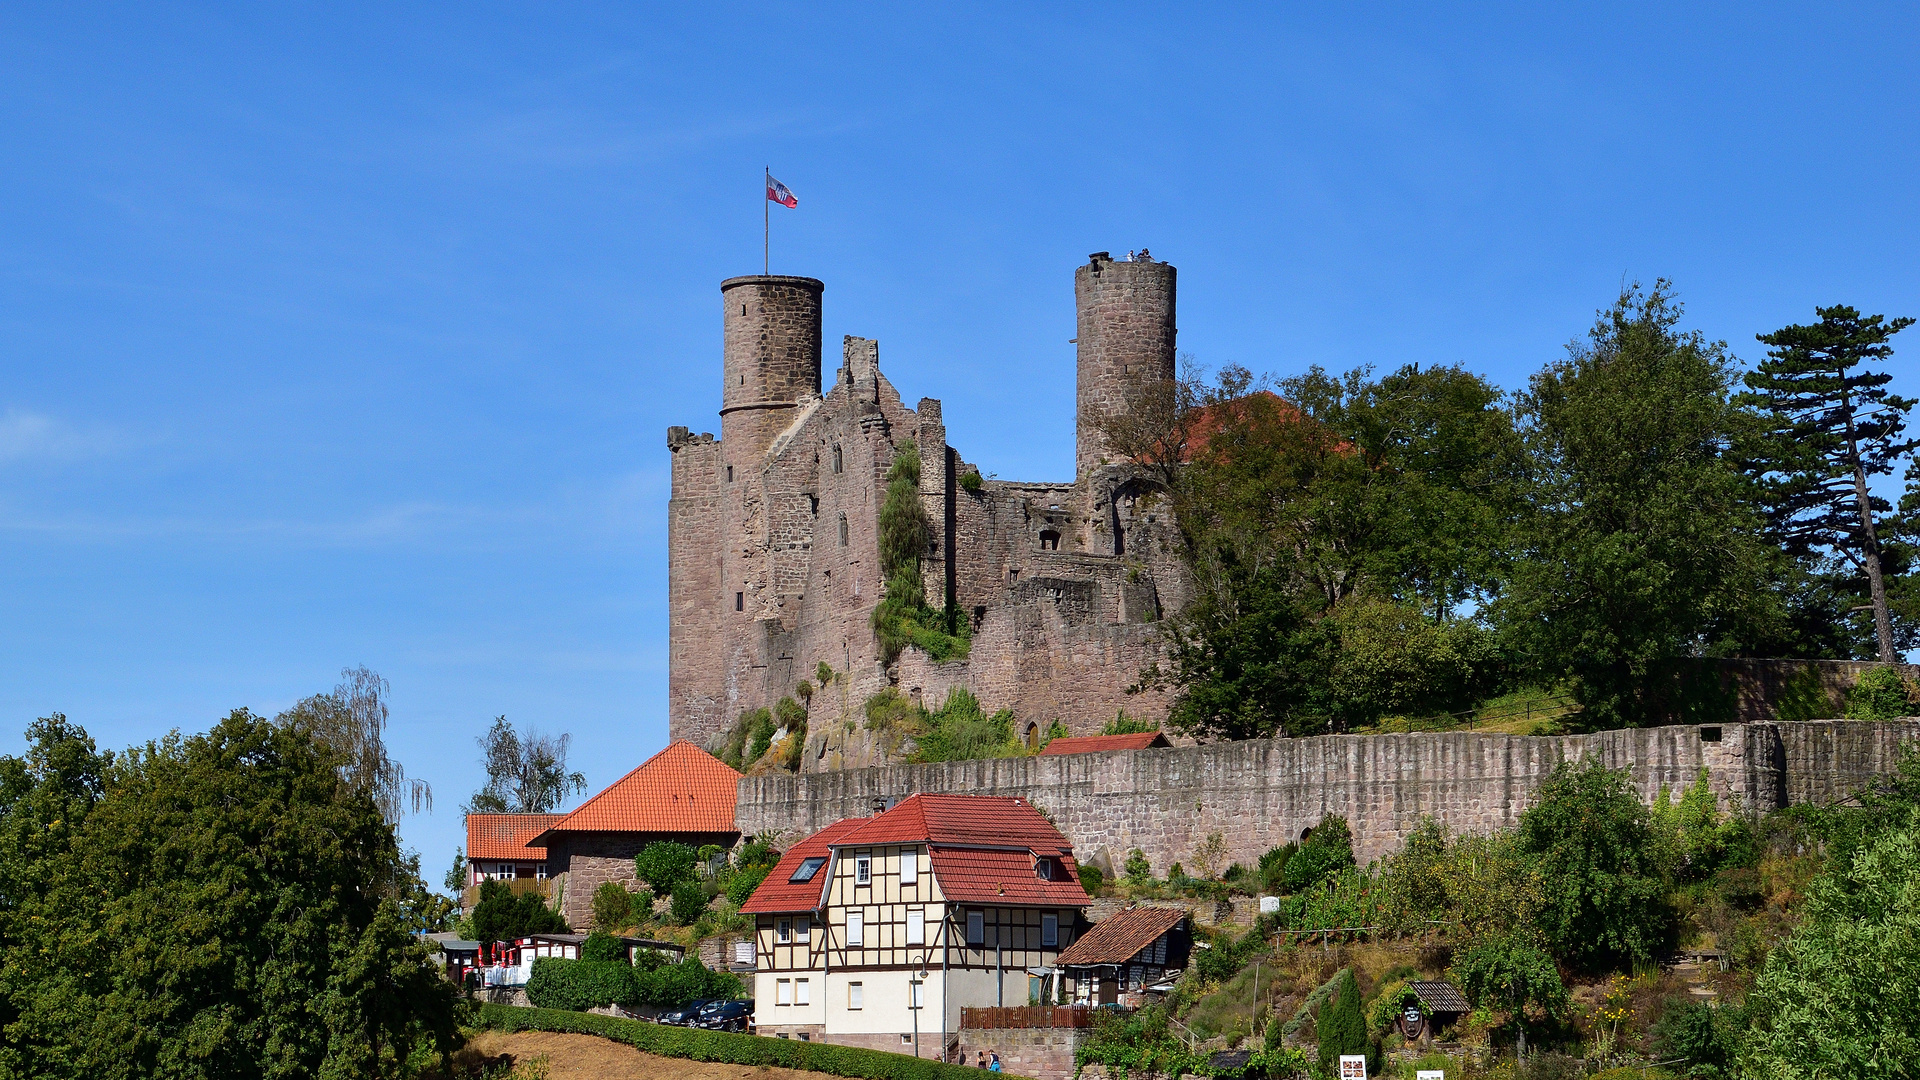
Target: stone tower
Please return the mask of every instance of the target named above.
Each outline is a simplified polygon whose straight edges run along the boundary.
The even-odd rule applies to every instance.
[[[790,276],[746,276],[723,281],[723,348],[722,449],[729,468],[757,470],[775,437],[793,421],[796,409],[807,399],[820,397],[822,366],[821,280]]]
[[[1109,418],[1123,412],[1144,393],[1171,384],[1176,375],[1175,329],[1176,269],[1170,264],[1152,261],[1144,252],[1130,261],[1115,261],[1105,252],[1096,253],[1074,273],[1077,316],[1076,478],[1083,478],[1103,464],[1115,462],[1104,428]]]

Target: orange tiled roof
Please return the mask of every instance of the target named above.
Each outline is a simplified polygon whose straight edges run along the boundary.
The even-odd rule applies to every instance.
[[[1001,905],[1083,907],[1091,902],[1077,879],[1077,866],[1070,855],[1058,857],[1066,872],[1061,880],[1044,880],[1037,875],[1034,855],[1024,851],[932,847],[930,853],[933,871],[943,894],[949,901]]]
[[[475,814],[466,815],[468,859],[537,861],[546,859],[546,848],[530,846],[527,842],[542,835],[551,824],[562,818],[562,814]]]
[[[1019,847],[1044,855],[1069,856],[1072,848],[1063,835],[1023,798],[942,794],[915,794],[881,814],[861,820],[864,826],[834,841],[835,846],[924,842],[936,845]]]
[[[829,858],[831,845],[838,836],[866,824],[869,819],[848,818],[821,829],[786,851],[773,869],[740,910],[745,913],[802,912],[819,908],[829,873],[823,868],[808,881],[797,883],[790,880],[805,858]]]
[[[1164,734],[1158,731],[1118,735],[1100,735],[1054,738],[1042,750],[1040,756],[1050,756],[1113,751],[1135,750],[1170,745]]]
[[[678,739],[552,825],[540,839],[562,832],[736,833],[734,816],[738,782],[742,775],[688,741]]]
[[[1153,907],[1133,907],[1116,913],[1090,929],[1059,955],[1056,964],[1063,966],[1072,965],[1121,964],[1130,960],[1166,932],[1186,920],[1187,911],[1177,908]]]

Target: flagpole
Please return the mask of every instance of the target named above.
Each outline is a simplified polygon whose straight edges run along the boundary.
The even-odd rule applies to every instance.
[[[763,169],[763,276],[770,276],[770,205],[770,199],[766,198],[767,192],[770,188],[770,166]]]

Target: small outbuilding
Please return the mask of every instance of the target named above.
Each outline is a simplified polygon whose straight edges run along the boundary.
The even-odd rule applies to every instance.
[[[1072,1003],[1100,1005],[1121,1004],[1136,1007],[1145,1003],[1147,995],[1165,993],[1161,987],[1174,979],[1185,969],[1193,946],[1188,914],[1184,909],[1163,907],[1134,907],[1120,911],[1092,927],[1058,956],[1055,967],[1061,972],[1062,986]]]
[[[1423,1007],[1419,1011],[1409,1008],[1397,1023],[1399,1031],[1409,1039],[1430,1039],[1433,1034],[1456,1022],[1471,1011],[1471,1007],[1459,989],[1446,981],[1412,981],[1408,985]]]
[[[1055,756],[1094,753],[1105,753],[1167,747],[1171,745],[1164,734],[1156,730],[1120,735],[1065,736],[1053,739],[1042,748],[1039,756]]]

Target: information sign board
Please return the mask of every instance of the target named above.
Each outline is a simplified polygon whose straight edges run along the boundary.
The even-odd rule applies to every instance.
[[[1366,1057],[1362,1055],[1341,1055],[1339,1059],[1339,1072],[1340,1080],[1367,1080]]]

